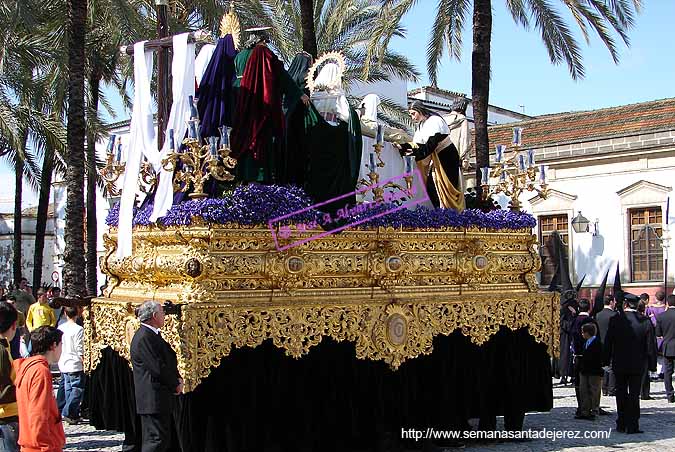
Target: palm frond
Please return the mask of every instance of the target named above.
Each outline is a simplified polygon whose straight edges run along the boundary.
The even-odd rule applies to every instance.
[[[580,49],[571,31],[560,14],[556,10],[548,0],[527,0],[534,18],[534,26],[540,31],[542,40],[548,52],[550,60],[554,64],[559,64],[565,62],[573,79],[575,80],[583,78],[585,74]]]

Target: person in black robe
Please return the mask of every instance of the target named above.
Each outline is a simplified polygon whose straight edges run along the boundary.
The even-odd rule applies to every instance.
[[[561,377],[560,384],[568,384],[568,378],[573,377],[572,362],[572,356],[571,349],[573,325],[577,314],[577,302],[575,298],[566,299],[561,305],[560,312],[560,357],[558,363],[558,370]]]
[[[285,96],[283,106],[286,122],[286,140],[283,152],[279,153],[280,159],[276,166],[278,171],[277,180],[278,184],[291,184],[305,188],[309,169],[309,159],[310,151],[309,142],[306,138],[305,129],[305,110],[300,104]],[[306,77],[309,69],[313,63],[313,59],[311,55],[305,52],[299,52],[293,59],[288,69],[289,76],[301,88],[305,95],[310,95],[306,85]]]

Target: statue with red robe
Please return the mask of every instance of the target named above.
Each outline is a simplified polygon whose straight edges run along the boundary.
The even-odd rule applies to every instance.
[[[284,115],[282,109],[282,101],[285,97],[287,103],[291,104],[301,101],[307,105],[310,99],[289,75],[280,60],[266,45],[267,37],[260,33],[254,35],[248,47],[252,49],[245,62],[245,68],[240,80],[237,96],[237,104],[231,136],[232,156],[237,159],[237,180],[256,181],[266,183],[275,183],[277,178],[277,170],[283,157],[285,138]],[[249,52],[242,51],[238,57],[240,61],[235,61],[235,66],[244,62],[240,59]]]

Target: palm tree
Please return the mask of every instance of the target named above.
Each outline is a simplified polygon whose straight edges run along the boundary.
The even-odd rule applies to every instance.
[[[315,37],[318,55],[333,51],[341,51],[345,56],[347,63],[345,82],[347,86],[354,81],[368,82],[388,80],[394,76],[409,81],[417,81],[419,73],[406,57],[383,45],[377,56],[367,53],[367,46],[374,27],[387,27],[393,34],[403,36],[405,31],[400,24],[400,19],[396,21],[381,17],[379,6],[370,0],[336,0],[328,2],[324,0],[313,0],[313,10]],[[305,48],[304,28],[311,28],[303,23],[302,13],[294,1],[275,0],[277,1],[247,0],[237,5],[244,27],[254,25],[271,27],[270,34],[273,46],[283,61],[290,62],[298,50]],[[367,74],[363,70],[365,65],[371,68]]]
[[[21,226],[22,190],[25,177],[34,189],[41,181],[34,151],[38,154],[44,154],[44,145],[48,143],[53,144],[60,125],[53,120],[41,110],[40,103],[44,101],[40,80],[43,66],[53,60],[49,37],[32,32],[39,24],[43,15],[49,16],[55,2],[37,2],[33,0],[3,2],[0,6],[0,142],[1,153],[15,168],[15,190],[14,265],[13,269],[15,284],[21,276],[21,244],[22,230]],[[35,287],[40,284],[39,276],[34,282]]]
[[[84,238],[84,214],[85,136],[86,132],[84,90],[85,60],[85,44],[87,21],[87,0],[68,0],[68,96],[67,119],[67,138],[68,150],[66,156],[66,175],[65,179],[67,190],[64,266],[64,281],[66,289],[71,296],[86,296]]]
[[[317,44],[316,31],[314,25],[314,0],[300,0],[299,4],[301,15],[303,46],[303,50],[307,52],[315,58],[317,58],[318,48]]]
[[[439,0],[427,48],[427,64],[430,81],[436,86],[438,65],[446,50],[451,58],[460,59],[465,25],[470,13],[472,14],[473,37],[472,66],[472,98],[475,126],[475,144],[477,164],[477,179],[480,178],[480,168],[488,166],[489,154],[487,123],[490,71],[490,47],[492,28],[492,0]],[[557,64],[566,63],[573,80],[584,78],[584,69],[580,48],[570,28],[552,3],[546,0],[507,0],[506,5],[514,21],[527,29],[533,27],[539,31],[552,63]],[[569,10],[585,40],[589,42],[589,31],[595,31],[607,48],[615,64],[619,59],[616,43],[611,31],[616,33],[625,44],[629,46],[628,30],[633,27],[635,14],[641,10],[641,0],[562,0],[562,4]],[[416,4],[417,0],[381,0],[381,16],[395,20],[400,18]],[[368,50],[370,55],[380,55],[378,45],[389,40],[394,35],[394,31],[385,29],[375,29]]]

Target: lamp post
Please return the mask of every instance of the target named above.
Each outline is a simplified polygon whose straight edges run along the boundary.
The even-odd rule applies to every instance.
[[[661,243],[660,243],[663,250],[664,256],[664,292],[668,295],[668,254],[670,242],[670,238],[667,226],[663,231],[660,239]]]

